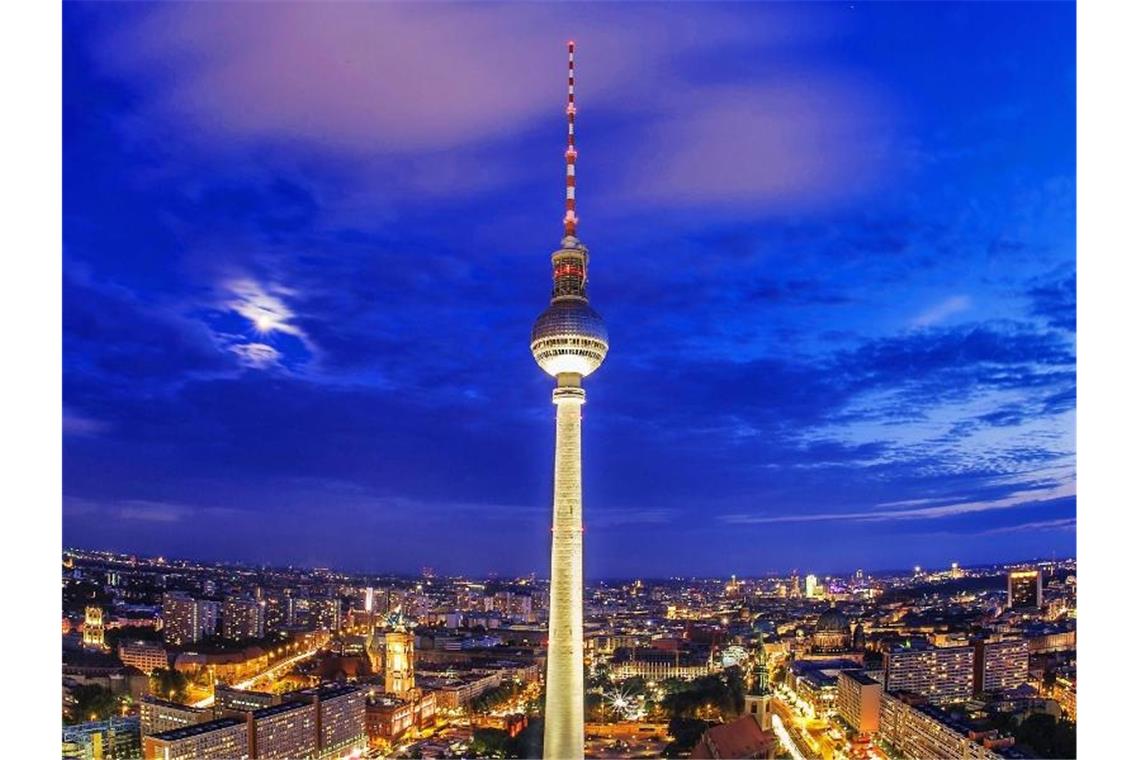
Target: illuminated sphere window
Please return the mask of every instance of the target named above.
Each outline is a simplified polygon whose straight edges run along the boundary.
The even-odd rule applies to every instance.
[[[577,374],[586,377],[601,365],[608,351],[608,334],[601,316],[584,300],[575,299],[555,300],[537,319],[531,332],[531,350],[536,361],[545,372],[556,377],[561,374]]]

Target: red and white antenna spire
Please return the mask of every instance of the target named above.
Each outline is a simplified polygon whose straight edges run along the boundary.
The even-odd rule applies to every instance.
[[[568,128],[567,148],[565,153],[566,165],[566,211],[564,219],[564,236],[575,237],[578,219],[576,214],[575,197],[575,166],[577,154],[574,137],[574,122],[576,110],[574,96],[574,41],[568,41],[568,100],[566,109]]]

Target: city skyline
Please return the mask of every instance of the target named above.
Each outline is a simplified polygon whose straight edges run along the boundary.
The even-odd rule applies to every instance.
[[[62,551],[65,555],[75,552],[132,557],[139,561],[153,562],[160,559],[169,564],[185,563],[251,570],[284,571],[308,571],[325,570],[346,575],[410,581],[424,578],[425,565],[415,570],[401,571],[363,568],[348,566],[281,565],[246,563],[238,560],[203,557],[175,556],[121,552],[95,547],[65,546]],[[822,568],[802,566],[790,567],[754,575],[733,572],[723,575],[619,576],[587,578],[585,583],[626,583],[640,580],[650,582],[683,581],[724,581],[733,578],[743,581],[790,577],[793,573],[802,576],[812,573],[824,578],[851,577],[858,572],[883,578],[913,577],[915,565],[895,568],[879,567]],[[966,564],[949,562],[938,566],[920,567],[924,573],[939,573],[949,571],[955,563],[963,570],[997,570],[1004,568],[1050,563],[1076,562],[1075,554],[1070,556],[1024,557],[1006,561]],[[545,581],[549,580],[548,575],[543,575],[540,568],[516,575],[505,574],[492,570],[486,573],[469,575],[437,573],[436,568],[428,567],[434,577],[497,580],[502,582],[533,577]]]
[[[64,539],[166,554],[205,550],[225,558],[324,565],[381,554],[395,566],[475,573],[493,561],[502,573],[543,567],[548,543],[551,445],[544,385],[520,346],[535,311],[559,192],[558,50],[568,35],[592,49],[587,124],[578,138],[593,163],[580,178],[588,237],[607,263],[593,285],[623,349],[592,389],[583,434],[588,578],[753,573],[785,567],[965,564],[1074,552],[1074,102],[1072,6],[823,6],[645,9],[669,34],[637,38],[629,8],[435,8],[337,6],[315,21],[304,5],[263,19],[255,6],[96,7],[69,3],[64,10]],[[314,27],[318,45],[354,53],[304,70],[277,56],[303,46]],[[402,60],[370,44],[382,31],[407,41]],[[399,63],[435,85],[425,92],[390,74]]]

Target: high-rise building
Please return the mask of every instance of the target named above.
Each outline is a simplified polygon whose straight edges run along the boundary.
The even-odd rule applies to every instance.
[[[310,618],[314,627],[334,632],[339,631],[341,627],[341,601],[339,597],[324,597],[310,600]]]
[[[885,691],[905,690],[922,696],[933,702],[950,702],[968,699],[973,695],[974,662],[974,648],[970,646],[946,647],[935,647],[923,641],[891,647],[884,655]]]
[[[815,598],[819,595],[818,580],[814,574],[810,574],[805,577],[805,596],[809,598]]]
[[[85,615],[83,631],[83,644],[85,648],[101,650],[106,648],[105,640],[104,613],[102,608],[96,605],[88,605],[85,609]]]
[[[1040,571],[1030,569],[1010,570],[1007,580],[1007,607],[1011,609],[1033,609],[1042,607],[1042,581]]]
[[[164,700],[151,696],[144,696],[140,701],[140,730],[142,737],[208,722],[214,719],[214,711],[209,708],[200,708]]]
[[[366,744],[366,693],[361,689],[353,686],[339,685],[327,685],[302,692],[298,696],[314,698],[318,709],[318,724],[319,758],[351,757],[353,748],[363,748]]]
[[[385,692],[400,696],[415,688],[414,665],[414,638],[412,634],[401,628],[385,633]]]
[[[201,639],[202,630],[199,615],[199,606],[197,600],[184,593],[176,592],[168,592],[163,595],[162,616],[164,642],[176,646],[180,646],[195,642]]]
[[[246,718],[229,717],[142,737],[143,759],[148,760],[225,760],[244,759],[252,757],[249,745],[249,731]]]
[[[999,641],[979,642],[975,644],[975,667],[974,690],[979,695],[988,692],[1012,689],[1028,682],[1029,676],[1029,648],[1028,641],[1024,639],[1008,639]]]
[[[246,639],[258,639],[265,636],[265,602],[246,597],[231,596],[225,600],[222,611],[222,634],[224,638],[233,641],[240,641]]]
[[[199,641],[203,638],[217,633],[222,615],[222,604],[217,600],[197,599],[183,592],[168,592],[163,594],[162,616],[164,639],[167,644],[181,646]]]
[[[358,755],[366,743],[365,694],[358,686],[328,685],[284,695],[279,703],[215,720],[146,736],[143,740],[143,757],[147,760],[212,760],[313,758],[317,760],[328,760]]]
[[[880,703],[882,692],[882,684],[862,671],[852,670],[846,670],[838,672],[836,705],[839,716],[857,732],[869,734],[878,731],[879,725]]]
[[[227,715],[235,713],[246,713],[281,704],[282,700],[281,695],[268,692],[233,688],[222,683],[215,683],[214,688],[215,707],[221,715]]]
[[[307,758],[315,755],[317,750],[318,730],[317,706],[310,702],[296,702],[290,701],[255,711],[250,714],[254,735],[254,751],[251,755],[257,758],[273,758],[283,760],[294,758]]]
[[[898,755],[917,760],[942,760],[946,758],[959,758],[973,760],[1002,760],[1006,757],[1024,757],[1022,753],[1008,754],[1014,742],[1012,737],[1004,736],[995,731],[977,731],[937,707],[924,703],[918,696],[902,692],[896,693],[884,692],[881,696],[879,738],[891,746]]]
[[[566,109],[568,129],[564,231],[560,249],[552,255],[553,287],[550,305],[537,319],[531,333],[531,351],[540,367],[558,381],[553,396],[556,411],[556,429],[549,622],[544,740],[545,758],[581,758],[584,753],[584,656],[583,621],[581,449],[581,408],[586,400],[582,380],[601,365],[609,349],[608,335],[602,318],[591,308],[586,295],[588,252],[577,236],[575,116],[574,79],[574,42],[569,43],[568,103]]]

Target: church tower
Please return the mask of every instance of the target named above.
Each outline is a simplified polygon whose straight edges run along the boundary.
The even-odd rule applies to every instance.
[[[745,714],[754,718],[764,732],[772,730],[772,707],[771,702],[772,696],[769,684],[768,662],[763,642],[762,635],[757,649],[750,686],[745,696]]]

